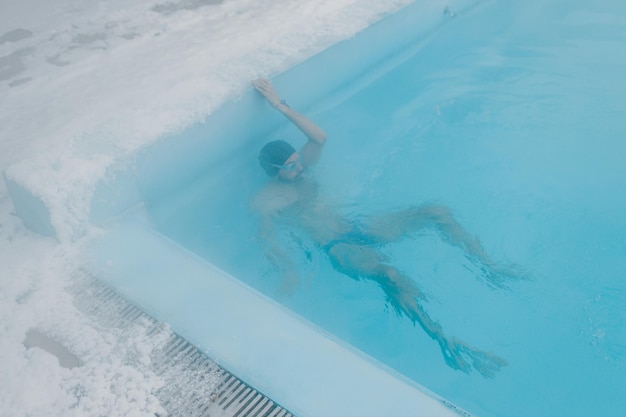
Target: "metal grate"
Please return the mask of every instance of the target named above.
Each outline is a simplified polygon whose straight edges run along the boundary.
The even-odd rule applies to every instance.
[[[168,416],[177,417],[295,417],[291,413],[229,372],[217,365],[201,351],[182,337],[169,329],[167,325],[154,319],[106,285],[83,271],[77,278],[71,291],[74,296],[74,303],[78,309],[96,321],[100,326],[119,329],[130,328],[139,324],[145,327],[147,337],[166,337],[162,346],[151,353],[151,362],[147,369],[160,376],[165,383],[163,387],[155,393]]]

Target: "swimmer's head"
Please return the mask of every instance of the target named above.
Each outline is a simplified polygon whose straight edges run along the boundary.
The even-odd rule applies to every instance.
[[[297,151],[288,143],[282,140],[277,140],[267,143],[261,150],[258,158],[261,166],[267,175],[272,177],[276,176],[284,165]]]

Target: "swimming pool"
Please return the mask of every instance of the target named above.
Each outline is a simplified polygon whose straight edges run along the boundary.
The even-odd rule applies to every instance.
[[[291,296],[278,295],[279,277],[273,273],[254,239],[255,221],[246,211],[247,200],[264,179],[254,160],[256,149],[269,138],[298,138],[296,130],[286,125],[241,151],[234,171],[219,167],[166,203],[149,207],[157,228],[212,262],[400,372],[480,416],[614,415],[624,407],[626,336],[624,331],[626,292],[623,279],[626,268],[626,198],[622,192],[626,178],[624,132],[624,85],[620,80],[626,65],[624,21],[626,9],[615,1],[589,4],[554,1],[521,5],[494,1],[458,18],[419,47],[396,55],[306,111],[331,137],[318,173],[321,184],[347,213],[382,212],[427,201],[445,202],[497,260],[514,262],[529,269],[530,281],[512,283],[510,291],[493,291],[476,280],[477,271],[459,253],[429,234],[395,246],[388,251],[394,262],[415,277],[432,297],[426,308],[451,334],[503,356],[510,364],[492,380],[448,369],[436,346],[422,331],[384,308],[383,296],[375,285],[356,282],[332,270],[321,253],[306,238],[285,230],[284,241],[301,265],[304,284]]]
[[[266,180],[255,159],[261,145],[272,138],[299,138],[293,127],[279,123],[254,95],[243,100],[258,100],[258,112],[272,121],[259,124],[259,133],[242,147],[234,145],[180,188],[172,185],[168,192],[148,193],[145,207],[152,225],[161,233],[398,372],[480,417],[617,415],[625,406],[626,309],[626,233],[624,179],[625,86],[621,81],[626,65],[626,6],[616,1],[586,3],[555,1],[518,4],[507,1],[486,2],[412,42],[323,96],[300,108],[292,76],[277,77],[276,85],[294,107],[303,110],[329,133],[329,141],[316,174],[324,193],[346,214],[379,213],[432,201],[447,205],[467,229],[478,236],[493,259],[525,267],[529,279],[511,283],[509,290],[493,290],[479,281],[480,271],[459,252],[429,232],[386,249],[394,264],[408,272],[430,296],[424,306],[448,333],[505,358],[509,364],[491,379],[455,371],[446,365],[437,346],[420,328],[386,310],[383,295],[375,284],[352,280],[333,270],[321,250],[296,230],[283,229],[280,238],[300,267],[302,283],[290,296],[279,293],[280,278],[270,266],[255,239],[256,219],[248,213],[248,201]],[[315,83],[315,74],[299,73],[302,84]],[[352,45],[364,47],[362,38]]]

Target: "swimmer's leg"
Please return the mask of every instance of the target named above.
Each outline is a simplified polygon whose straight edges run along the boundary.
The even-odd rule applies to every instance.
[[[418,324],[428,335],[438,343],[447,364],[453,368],[468,373],[472,366],[486,377],[492,377],[501,367],[506,365],[506,361],[489,352],[484,352],[470,346],[454,338],[449,338],[444,334],[441,326],[430,317],[418,301],[426,298],[413,281],[403,272],[388,264],[385,256],[373,248],[368,246],[344,243],[337,243],[330,248],[328,253],[335,269],[355,279],[365,279],[375,281],[385,293],[386,299],[398,315],[403,315],[410,319],[414,324]]]
[[[329,257],[335,269],[357,280],[363,279],[374,280],[382,286],[390,286],[396,288],[404,294],[408,294],[417,299],[426,299],[425,295],[418,287],[416,283],[402,272],[387,263],[388,258],[371,246],[340,242],[333,245],[328,251]]]
[[[421,206],[409,208],[376,218],[371,218],[366,232],[383,242],[389,242],[413,236],[425,230],[435,230],[443,241],[463,250],[470,261],[479,264],[485,278],[490,285],[500,288],[506,288],[505,279],[510,278],[523,278],[523,272],[512,266],[501,266],[489,258],[478,237],[472,235],[464,229],[462,225],[455,219],[448,207],[441,205],[426,204]]]
[[[461,248],[469,255],[479,258],[488,258],[477,238],[469,234],[455,218],[448,207],[441,205],[435,205],[427,204],[395,212],[370,219],[366,232],[379,238],[385,242],[397,241],[403,238],[410,237],[425,230],[436,230],[443,239],[453,245]]]

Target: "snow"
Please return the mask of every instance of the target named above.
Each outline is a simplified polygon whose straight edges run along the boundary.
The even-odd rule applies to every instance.
[[[109,0],[0,0],[0,169],[45,201],[59,240],[39,236],[26,229],[14,212],[4,181],[0,181],[0,415],[5,416],[141,416],[164,412],[154,393],[165,383],[149,369],[150,352],[163,344],[164,337],[148,337],[142,324],[127,328],[106,327],[79,307],[76,288],[84,280],[79,253],[80,244],[94,232],[87,221],[90,201],[96,183],[115,162],[124,160],[163,136],[203,120],[223,103],[245,92],[254,78],[276,74],[356,32],[410,2],[405,0],[183,0],[176,2]],[[66,369],[44,345],[27,348],[23,342],[32,328],[61,344],[82,363]]]

